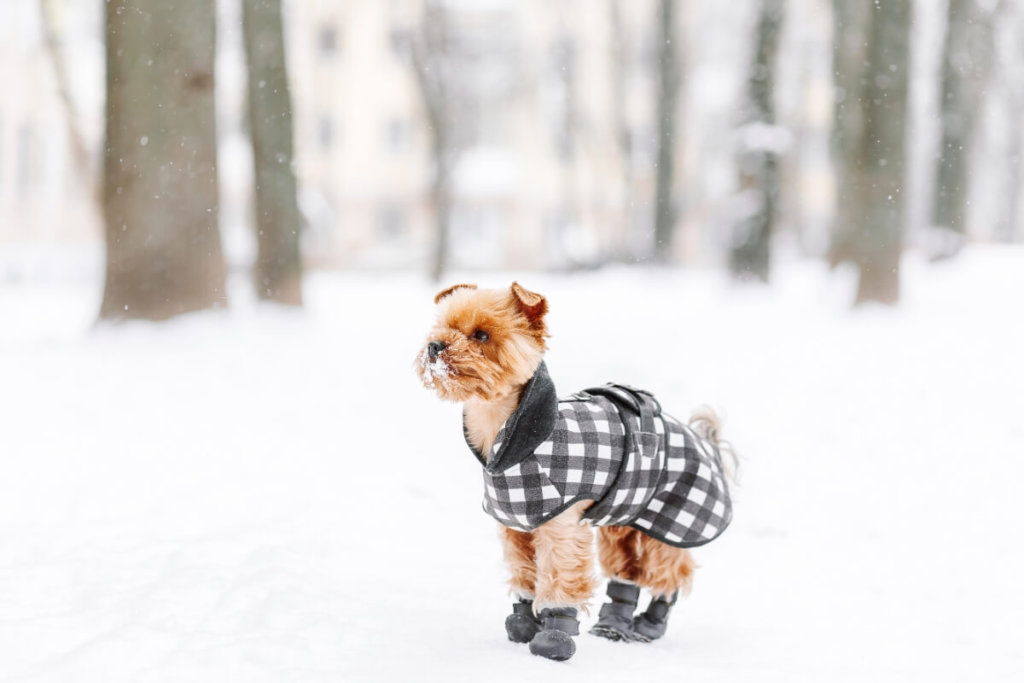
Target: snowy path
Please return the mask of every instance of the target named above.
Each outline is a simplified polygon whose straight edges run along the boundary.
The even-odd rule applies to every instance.
[[[68,286],[0,285],[0,682],[255,681],[736,681],[1010,681],[1024,678],[1024,505],[1018,492],[1024,469],[1024,315],[1024,250],[974,250],[957,262],[940,266],[908,265],[905,306],[898,310],[847,311],[848,283],[812,265],[794,264],[772,290],[735,289],[709,274],[615,271],[573,277],[523,275],[523,283],[549,295],[552,333],[549,367],[561,393],[615,378],[652,389],[677,415],[704,401],[725,409],[727,433],[744,457],[734,525],[720,540],[696,552],[702,568],[663,641],[649,646],[613,644],[581,635],[577,657],[565,665],[540,660],[505,640],[502,624],[508,605],[493,523],[479,509],[479,475],[461,440],[457,407],[440,403],[418,385],[410,366],[431,315],[432,288],[410,277],[311,276],[306,314],[261,309],[243,302],[228,314],[197,314],[161,327],[143,324],[89,331],[97,292]]]

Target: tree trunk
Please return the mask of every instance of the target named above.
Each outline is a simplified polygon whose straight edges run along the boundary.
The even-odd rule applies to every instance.
[[[863,191],[866,185],[864,150],[864,117],[863,100],[865,89],[868,31],[870,16],[868,3],[833,0],[833,70],[834,82],[833,125],[831,137],[831,152],[836,184],[836,203],[830,235],[828,261],[833,268],[841,262],[856,262],[857,228],[860,224],[864,201]]]
[[[1002,214],[998,216],[994,233],[995,240],[1001,242],[1016,242],[1016,233],[1019,229],[1020,201],[1022,174],[1022,156],[1024,156],[1024,130],[1017,126],[1010,131],[1007,151],[1008,165]],[[1007,85],[1009,91],[1007,97],[1012,119],[1019,121],[1024,117],[1024,88],[1015,82]]]
[[[434,153],[435,161],[431,189],[431,196],[435,217],[435,239],[430,268],[430,277],[435,282],[440,282],[448,267],[452,197],[451,196],[451,163],[444,135],[438,133],[435,127]]]
[[[899,272],[904,214],[904,149],[908,94],[909,36],[912,0],[890,0],[872,5],[864,99],[865,130],[864,134],[865,168],[871,179],[863,189],[864,202],[859,214],[862,218],[857,231],[858,243],[856,249],[860,275],[856,303],[873,301],[889,304],[897,303],[899,296]]]
[[[72,98],[69,78],[60,46],[63,40],[62,36],[58,35],[55,19],[58,10],[54,0],[40,0],[40,16],[46,50],[56,81],[58,93],[66,123],[73,162],[81,183],[87,187],[90,207],[95,208],[95,216],[99,217],[99,209],[101,194],[93,157],[80,126],[80,118]]]
[[[163,319],[186,312],[226,304],[224,264],[218,227],[218,197],[214,97],[215,4],[213,0],[171,3],[160,0],[111,0],[105,4],[107,89],[103,200],[107,256],[105,288],[100,317]]]
[[[991,60],[991,13],[979,6],[978,0],[949,0],[947,31],[943,50],[941,111],[942,141],[938,160],[932,212],[932,225],[964,235],[968,198],[968,168],[974,125],[984,93]],[[958,246],[963,244],[963,240],[956,240]]]
[[[993,37],[991,81],[998,86],[1000,108],[1004,109],[1010,122],[1018,122],[1024,119],[1024,18],[1004,0],[1000,0],[993,11],[990,29]],[[998,242],[1018,242],[1024,235],[1021,231],[1020,200],[1022,189],[1022,167],[1024,156],[1024,130],[1018,125],[1011,125],[1006,146],[1006,168],[1002,186],[997,195],[1001,198],[993,232],[993,239]]]
[[[434,212],[434,242],[430,257],[429,274],[435,282],[440,280],[448,266],[452,198],[451,193],[451,173],[457,154],[452,127],[453,123],[452,103],[450,96],[452,74],[445,68],[450,45],[445,11],[441,3],[424,2],[420,31],[411,43],[412,64],[431,134],[432,170],[430,194]]]
[[[608,0],[611,50],[610,61],[612,121],[621,164],[623,194],[622,195],[622,230],[615,242],[612,255],[614,259],[626,262],[630,255],[630,239],[632,235],[633,218],[632,209],[634,198],[633,180],[632,137],[626,109],[627,97],[626,77],[629,59],[629,51],[626,41],[620,4],[621,0]]]
[[[258,252],[253,275],[257,295],[260,299],[293,305],[302,305],[302,268],[300,248],[301,219],[297,199],[297,185],[293,165],[293,115],[286,65],[280,0],[243,0],[243,28],[248,77],[249,120],[253,151]]]
[[[762,0],[756,32],[756,44],[747,82],[747,98],[741,134],[739,162],[739,188],[743,204],[747,206],[735,228],[730,255],[730,269],[735,278],[754,278],[768,283],[770,272],[770,248],[776,215],[780,182],[779,155],[783,143],[781,139],[782,131],[775,128],[774,86],[776,61],[784,9],[782,0]]]
[[[654,233],[654,255],[656,260],[664,263],[670,260],[676,215],[673,192],[676,123],[680,70],[676,39],[677,35],[674,11],[676,0],[660,0],[659,13],[659,84],[657,102],[658,146],[657,157]]]

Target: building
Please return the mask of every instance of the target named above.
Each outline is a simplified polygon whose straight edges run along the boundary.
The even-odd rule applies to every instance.
[[[461,266],[545,267],[592,264],[623,252],[626,236],[624,158],[617,139],[610,50],[610,15],[585,2],[447,1],[445,22],[470,55],[453,57],[448,74],[472,100],[467,108],[466,134],[454,161],[452,257]],[[374,265],[422,263],[434,238],[430,192],[433,163],[429,125],[412,61],[412,42],[418,39],[424,3],[419,0],[394,0],[390,2],[313,0],[289,5],[290,69],[297,114],[299,171],[305,186],[307,214],[322,220],[310,229],[317,256],[333,263]]]
[[[569,268],[643,257],[650,253],[655,169],[656,0],[599,3],[589,0],[441,0],[448,29],[460,46],[445,68],[465,112],[453,165],[451,264],[462,267]],[[284,0],[286,41],[295,114],[296,167],[306,225],[304,249],[309,265],[331,267],[423,267],[433,243],[431,130],[412,59],[412,46],[421,34],[423,11],[433,0]],[[100,244],[102,232],[93,190],[99,178],[103,90],[102,4],[89,0],[47,0],[57,37],[57,63],[47,50],[39,2],[0,3],[0,77],[8,90],[0,101],[0,244],[52,242]],[[729,223],[728,201],[735,179],[731,112],[741,92],[750,40],[751,8],[702,4],[688,7],[681,18],[685,69],[676,151],[678,226],[675,248],[678,259],[692,261],[721,249],[715,227]],[[251,262],[251,153],[245,133],[245,74],[238,0],[219,0],[217,79],[222,231],[229,260],[240,267]],[[73,129],[90,153],[87,166],[75,161]],[[811,138],[822,150],[826,121],[814,120]],[[827,93],[827,72],[818,69],[810,86]],[[54,64],[66,69],[67,97],[62,97]],[[827,34],[807,56],[827,50]]]
[[[94,186],[74,160],[70,128],[50,53],[44,35],[40,2],[7,2],[0,8],[0,80],[5,90],[0,102],[0,249],[16,244],[71,244],[94,243],[99,237],[98,211],[92,194]],[[74,40],[59,40],[55,48],[61,55],[73,55],[73,60],[63,60],[69,71],[69,81],[82,86],[97,78],[102,79],[102,44],[97,40],[98,24],[85,13],[60,6],[52,16],[62,35],[74,36]],[[87,163],[94,163],[98,147],[102,98],[82,88],[68,94],[77,105],[75,125],[87,135],[85,146],[93,152]]]

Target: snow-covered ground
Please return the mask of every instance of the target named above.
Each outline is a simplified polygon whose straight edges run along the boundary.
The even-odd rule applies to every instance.
[[[1020,491],[1024,470],[1024,249],[973,248],[954,262],[930,266],[907,258],[903,306],[850,311],[851,280],[809,263],[786,264],[772,289],[734,287],[714,273],[613,270],[573,276],[515,275],[550,299],[551,373],[562,393],[612,379],[650,388],[678,415],[705,401],[726,413],[726,433],[743,457],[734,524],[720,540],[695,552],[701,565],[693,595],[677,608],[666,639],[644,647],[579,636],[577,657],[564,665],[536,658],[505,639],[506,590],[493,521],[480,511],[480,472],[461,439],[458,407],[442,403],[419,385],[411,366],[432,313],[433,287],[412,276],[314,274],[308,278],[308,307],[302,314],[253,305],[240,285],[232,311],[191,315],[169,323],[93,328],[99,284],[0,283],[0,680],[32,682],[581,681],[981,681],[1024,680],[1024,503]],[[482,284],[505,287],[514,275],[491,275]]]

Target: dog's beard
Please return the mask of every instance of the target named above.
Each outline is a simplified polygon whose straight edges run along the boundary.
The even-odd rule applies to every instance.
[[[427,349],[425,347],[420,354],[418,359],[418,363],[421,379],[426,387],[440,391],[447,388],[451,383],[451,369],[445,359],[441,355],[431,359]]]
[[[450,354],[440,354],[432,360],[425,348],[419,356],[417,364],[421,380],[426,388],[434,390],[441,399],[456,402],[463,402],[472,398],[488,401],[493,400],[508,391],[512,374],[509,369],[482,359],[464,358]]]
[[[474,372],[462,368],[448,356],[443,354],[431,358],[428,352],[425,348],[418,357],[418,367],[421,380],[426,387],[435,391],[441,399],[458,402],[464,401],[478,393],[481,382]]]

